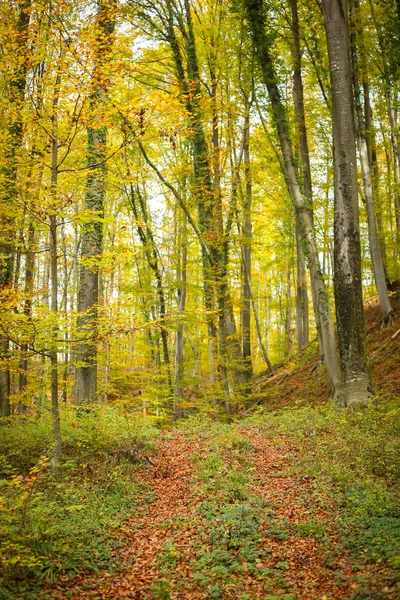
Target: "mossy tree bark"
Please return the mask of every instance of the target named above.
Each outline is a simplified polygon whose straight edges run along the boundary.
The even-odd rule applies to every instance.
[[[348,0],[322,0],[322,7],[327,38],[332,96],[332,110],[334,153],[334,278],[337,324],[341,364],[342,386],[340,393],[340,402],[346,406],[354,403],[367,402],[370,396],[370,380],[367,368],[367,350],[363,311],[361,262],[359,224],[358,193],[354,109],[348,23]]]
[[[312,183],[305,115],[303,83],[301,70],[302,66],[298,10],[297,0],[290,0],[292,19],[291,23],[292,35],[293,86],[294,105],[296,125],[296,135],[298,139],[299,168],[303,183],[303,189],[312,210]],[[301,241],[300,226],[296,223],[296,247],[297,269],[296,312],[296,324],[298,348],[301,350],[309,344],[309,330],[308,297],[305,259]],[[317,328],[319,341],[321,346],[320,324],[318,321]]]
[[[91,123],[87,132],[87,164],[88,170],[85,208],[93,217],[84,225],[81,246],[81,265],[78,294],[78,330],[82,340],[77,349],[77,362],[75,389],[75,404],[95,402],[97,394],[97,352],[96,335],[98,324],[99,280],[99,262],[102,254],[104,206],[106,190],[106,150],[107,128],[104,122],[107,103],[107,95],[110,84],[110,66],[115,24],[115,16],[116,0],[101,0],[97,13],[94,58],[95,62],[92,77],[92,90],[90,101]]]
[[[264,83],[268,90],[274,123],[278,134],[280,145],[284,172],[289,193],[295,208],[297,221],[299,225],[302,246],[309,270],[311,284],[313,291],[314,309],[316,316],[316,321],[321,323],[321,337],[327,369],[332,388],[335,392],[341,387],[340,367],[337,355],[334,329],[328,294],[321,270],[313,225],[312,212],[309,201],[302,191],[296,169],[285,108],[283,104],[278,86],[278,81],[271,52],[272,39],[267,30],[267,12],[262,0],[244,0],[245,7],[252,37],[256,56],[260,66]]]

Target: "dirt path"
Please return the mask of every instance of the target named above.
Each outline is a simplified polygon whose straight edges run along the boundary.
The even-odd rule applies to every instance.
[[[335,513],[327,514],[323,512],[316,497],[311,478],[302,476],[297,477],[285,475],[285,470],[295,461],[298,448],[283,438],[275,438],[275,445],[269,445],[257,425],[249,429],[241,429],[241,433],[252,441],[255,449],[254,462],[255,471],[254,476],[256,482],[253,488],[254,495],[267,501],[274,512],[274,519],[284,526],[271,528],[268,517],[262,522],[263,530],[272,532],[265,541],[272,552],[268,565],[273,568],[284,564],[286,582],[292,585],[296,592],[299,600],[319,600],[326,598],[337,600],[350,598],[357,588],[354,579],[358,572],[349,557],[338,550],[339,540],[334,529]]]
[[[270,572],[272,576],[258,576],[253,570],[234,577],[232,586],[225,580],[218,595],[211,592],[211,587],[200,589],[194,566],[200,555],[213,552],[220,541],[199,543],[201,539],[207,539],[207,529],[214,525],[199,515],[199,507],[204,506],[205,500],[196,477],[196,469],[191,458],[193,454],[212,456],[211,441],[178,431],[165,435],[158,444],[157,465],[142,476],[154,491],[155,499],[151,505],[141,507],[118,533],[124,541],[123,549],[118,551],[117,558],[120,568],[115,575],[103,572],[97,575],[81,576],[74,580],[73,587],[52,589],[49,597],[67,600],[102,600],[115,599],[154,600],[204,600],[216,598],[227,600],[349,600],[357,591],[359,577],[369,580],[370,574],[365,571],[361,573],[342,549],[335,528],[336,513],[324,504],[323,511],[315,493],[312,479],[301,475],[289,476],[284,472],[296,459],[298,448],[283,437],[275,436],[273,441],[268,440],[258,425],[234,428],[243,438],[251,442],[253,449],[247,458],[252,473],[251,498],[263,501],[263,507],[259,521],[260,540],[259,545],[265,549],[260,566]]]
[[[72,587],[51,592],[51,597],[73,600],[83,599],[100,600],[121,598],[140,600],[153,597],[149,590],[158,576],[157,559],[168,540],[173,539],[175,535],[174,518],[191,514],[200,500],[194,496],[191,486],[194,469],[189,457],[196,449],[196,444],[187,441],[182,433],[177,432],[171,437],[163,437],[157,447],[157,464],[142,477],[153,489],[156,498],[153,503],[140,509],[138,513],[133,514],[118,534],[125,539],[124,549],[118,553],[118,561],[122,568],[115,576],[103,571],[97,575],[89,575],[76,578]],[[193,594],[190,598],[202,598],[205,596]]]

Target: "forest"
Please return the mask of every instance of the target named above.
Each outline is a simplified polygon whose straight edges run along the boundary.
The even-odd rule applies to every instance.
[[[398,0],[0,0],[0,599],[83,598],[293,600],[397,600],[400,596],[400,9]]]

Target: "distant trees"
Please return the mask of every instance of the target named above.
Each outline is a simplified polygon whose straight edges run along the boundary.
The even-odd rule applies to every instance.
[[[181,417],[198,405],[222,416],[252,403],[252,374],[269,369],[317,337],[334,396],[342,404],[368,400],[371,388],[363,316],[363,298],[378,292],[384,327],[391,324],[390,284],[399,276],[400,202],[398,24],[398,6],[381,0],[324,0],[319,6],[309,0],[288,0],[280,5],[262,0],[242,0],[232,6],[221,0],[144,0],[54,3],[23,0],[1,7],[0,89],[4,100],[0,114],[0,299],[0,409],[3,417],[47,408],[53,412],[56,456],[60,454],[59,402],[131,401],[138,410]]]

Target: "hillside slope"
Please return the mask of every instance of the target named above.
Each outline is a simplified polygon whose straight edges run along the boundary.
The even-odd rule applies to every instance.
[[[256,399],[256,403],[272,409],[285,407],[290,405],[301,406],[316,406],[327,402],[329,398],[329,385],[325,365],[320,363],[317,344],[315,340],[304,350],[294,355],[284,364],[276,368],[274,374],[264,373],[254,379],[253,390]],[[372,297],[365,303],[365,318],[367,330],[369,353],[375,394],[379,397],[400,394],[400,333],[397,333],[400,326],[400,289],[392,294],[391,300],[395,313],[395,318],[390,328],[380,329],[381,316],[378,298]]]

